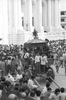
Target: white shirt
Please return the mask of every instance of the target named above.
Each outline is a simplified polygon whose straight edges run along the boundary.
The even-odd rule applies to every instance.
[[[41,55],[41,65],[46,65],[47,61],[47,56],[43,56],[43,58]]]
[[[17,74],[16,76],[16,80],[23,78],[22,77],[22,73],[21,75]]]
[[[65,59],[66,61],[66,53],[63,54],[63,59]]]
[[[28,85],[30,89],[37,88],[36,84],[35,86],[33,80],[29,79],[28,81]]]
[[[45,86],[42,91],[41,94],[43,97],[47,91],[47,90],[46,86]]]
[[[40,100],[40,97],[36,97],[36,100]]]
[[[7,64],[10,65],[11,65],[11,60],[7,60]]]
[[[40,56],[37,56],[36,54],[35,59],[35,63],[38,62],[40,62]]]
[[[49,97],[49,100],[57,100],[57,96],[53,93],[51,93]]]
[[[24,56],[24,58],[28,58],[29,57],[29,53],[27,51]]]
[[[9,99],[14,100],[16,100],[14,99],[18,97],[14,94],[10,94],[8,97]]]
[[[0,99],[2,96],[2,90],[0,90]]]
[[[66,100],[66,92],[62,93],[60,93],[59,96],[59,100]]]
[[[13,78],[11,74],[10,76],[10,72],[6,78],[6,80],[10,81],[12,85],[13,83],[14,85],[14,80],[15,82],[14,78],[14,76]]]

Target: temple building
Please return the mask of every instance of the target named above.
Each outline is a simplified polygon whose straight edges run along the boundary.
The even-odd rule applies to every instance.
[[[38,33],[43,34],[49,33],[57,30],[61,28],[62,28],[66,29],[66,6],[65,8],[66,4],[66,0],[0,0],[0,38],[2,38],[2,41],[0,41],[4,44],[20,44],[25,42],[25,38],[27,41],[27,38],[25,37],[29,37],[29,35],[34,31],[32,30],[36,29]],[[29,34],[27,35],[25,36],[25,34]]]

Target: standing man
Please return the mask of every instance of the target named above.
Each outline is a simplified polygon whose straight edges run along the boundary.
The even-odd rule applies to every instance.
[[[47,62],[47,56],[44,54],[42,54],[41,59],[41,72],[44,72],[44,74],[47,70],[47,64],[48,60]]]
[[[35,57],[35,66],[37,70],[37,73],[40,73],[40,56],[38,52]]]
[[[65,70],[65,76],[66,74],[66,50],[63,54],[63,63]]]

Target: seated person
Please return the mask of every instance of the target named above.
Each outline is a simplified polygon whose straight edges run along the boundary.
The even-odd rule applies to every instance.
[[[28,85],[30,89],[37,88],[39,86],[35,85],[34,81],[35,77],[33,76],[30,77],[32,78],[28,80]]]

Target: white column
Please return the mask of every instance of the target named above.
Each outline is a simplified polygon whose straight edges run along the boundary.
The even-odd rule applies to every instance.
[[[3,37],[2,42],[4,44],[8,44],[8,5],[7,7],[8,3],[7,5],[8,0],[2,0],[3,2],[1,3],[3,3],[2,7],[3,15],[2,14],[3,20],[3,33],[0,34],[4,34],[3,35],[2,39]]]
[[[58,0],[55,0],[55,28],[58,28],[59,24],[59,7]]]
[[[44,26],[43,24],[45,31],[47,31],[47,16],[48,18],[47,13],[47,1],[43,1],[43,5],[42,12],[43,17],[42,18],[42,23],[44,19],[44,24],[43,22]]]
[[[26,2],[26,0],[21,0],[22,4],[25,4]]]
[[[49,31],[50,31],[52,27],[51,24],[51,0],[48,0],[48,27]]]
[[[37,28],[38,26],[38,31],[41,32],[42,20],[42,0],[37,0],[37,16],[38,14],[37,19],[38,25]]]
[[[45,0],[45,26],[47,26],[47,2]],[[44,13],[44,12],[43,11],[43,13]]]
[[[38,17],[37,12],[37,4],[36,2],[33,6],[33,10],[34,16],[34,27],[37,31],[37,15]]]
[[[55,4],[54,0],[52,0],[52,18],[51,16],[52,20],[52,25],[54,28],[55,24]]]
[[[0,38],[4,37],[3,36],[3,2],[4,1],[0,0]],[[1,41],[0,40],[0,42],[1,42]]]
[[[17,33],[17,26],[18,24],[17,19],[18,21],[17,14],[17,0],[15,0],[13,1],[14,5],[14,32],[15,30],[14,34]]]
[[[59,12],[58,11],[59,15],[58,18],[59,16],[59,27],[61,27],[60,20],[60,15],[61,17],[60,12],[60,0],[58,0]]]
[[[27,22],[29,31],[32,31],[32,0],[27,0],[27,15],[28,19]]]
[[[38,17],[37,15],[37,21],[38,25],[37,25],[39,33],[40,32],[42,31],[42,0],[37,0],[37,13]]]
[[[21,8],[21,0],[18,0],[17,3],[17,7],[18,5],[17,10],[18,22],[18,29],[22,29],[23,28],[22,25],[22,21]]]
[[[27,30],[27,26],[26,25],[28,20],[27,15],[28,17],[27,10],[27,0],[26,1],[24,4],[24,29]],[[22,4],[22,6],[23,6],[23,5]]]

